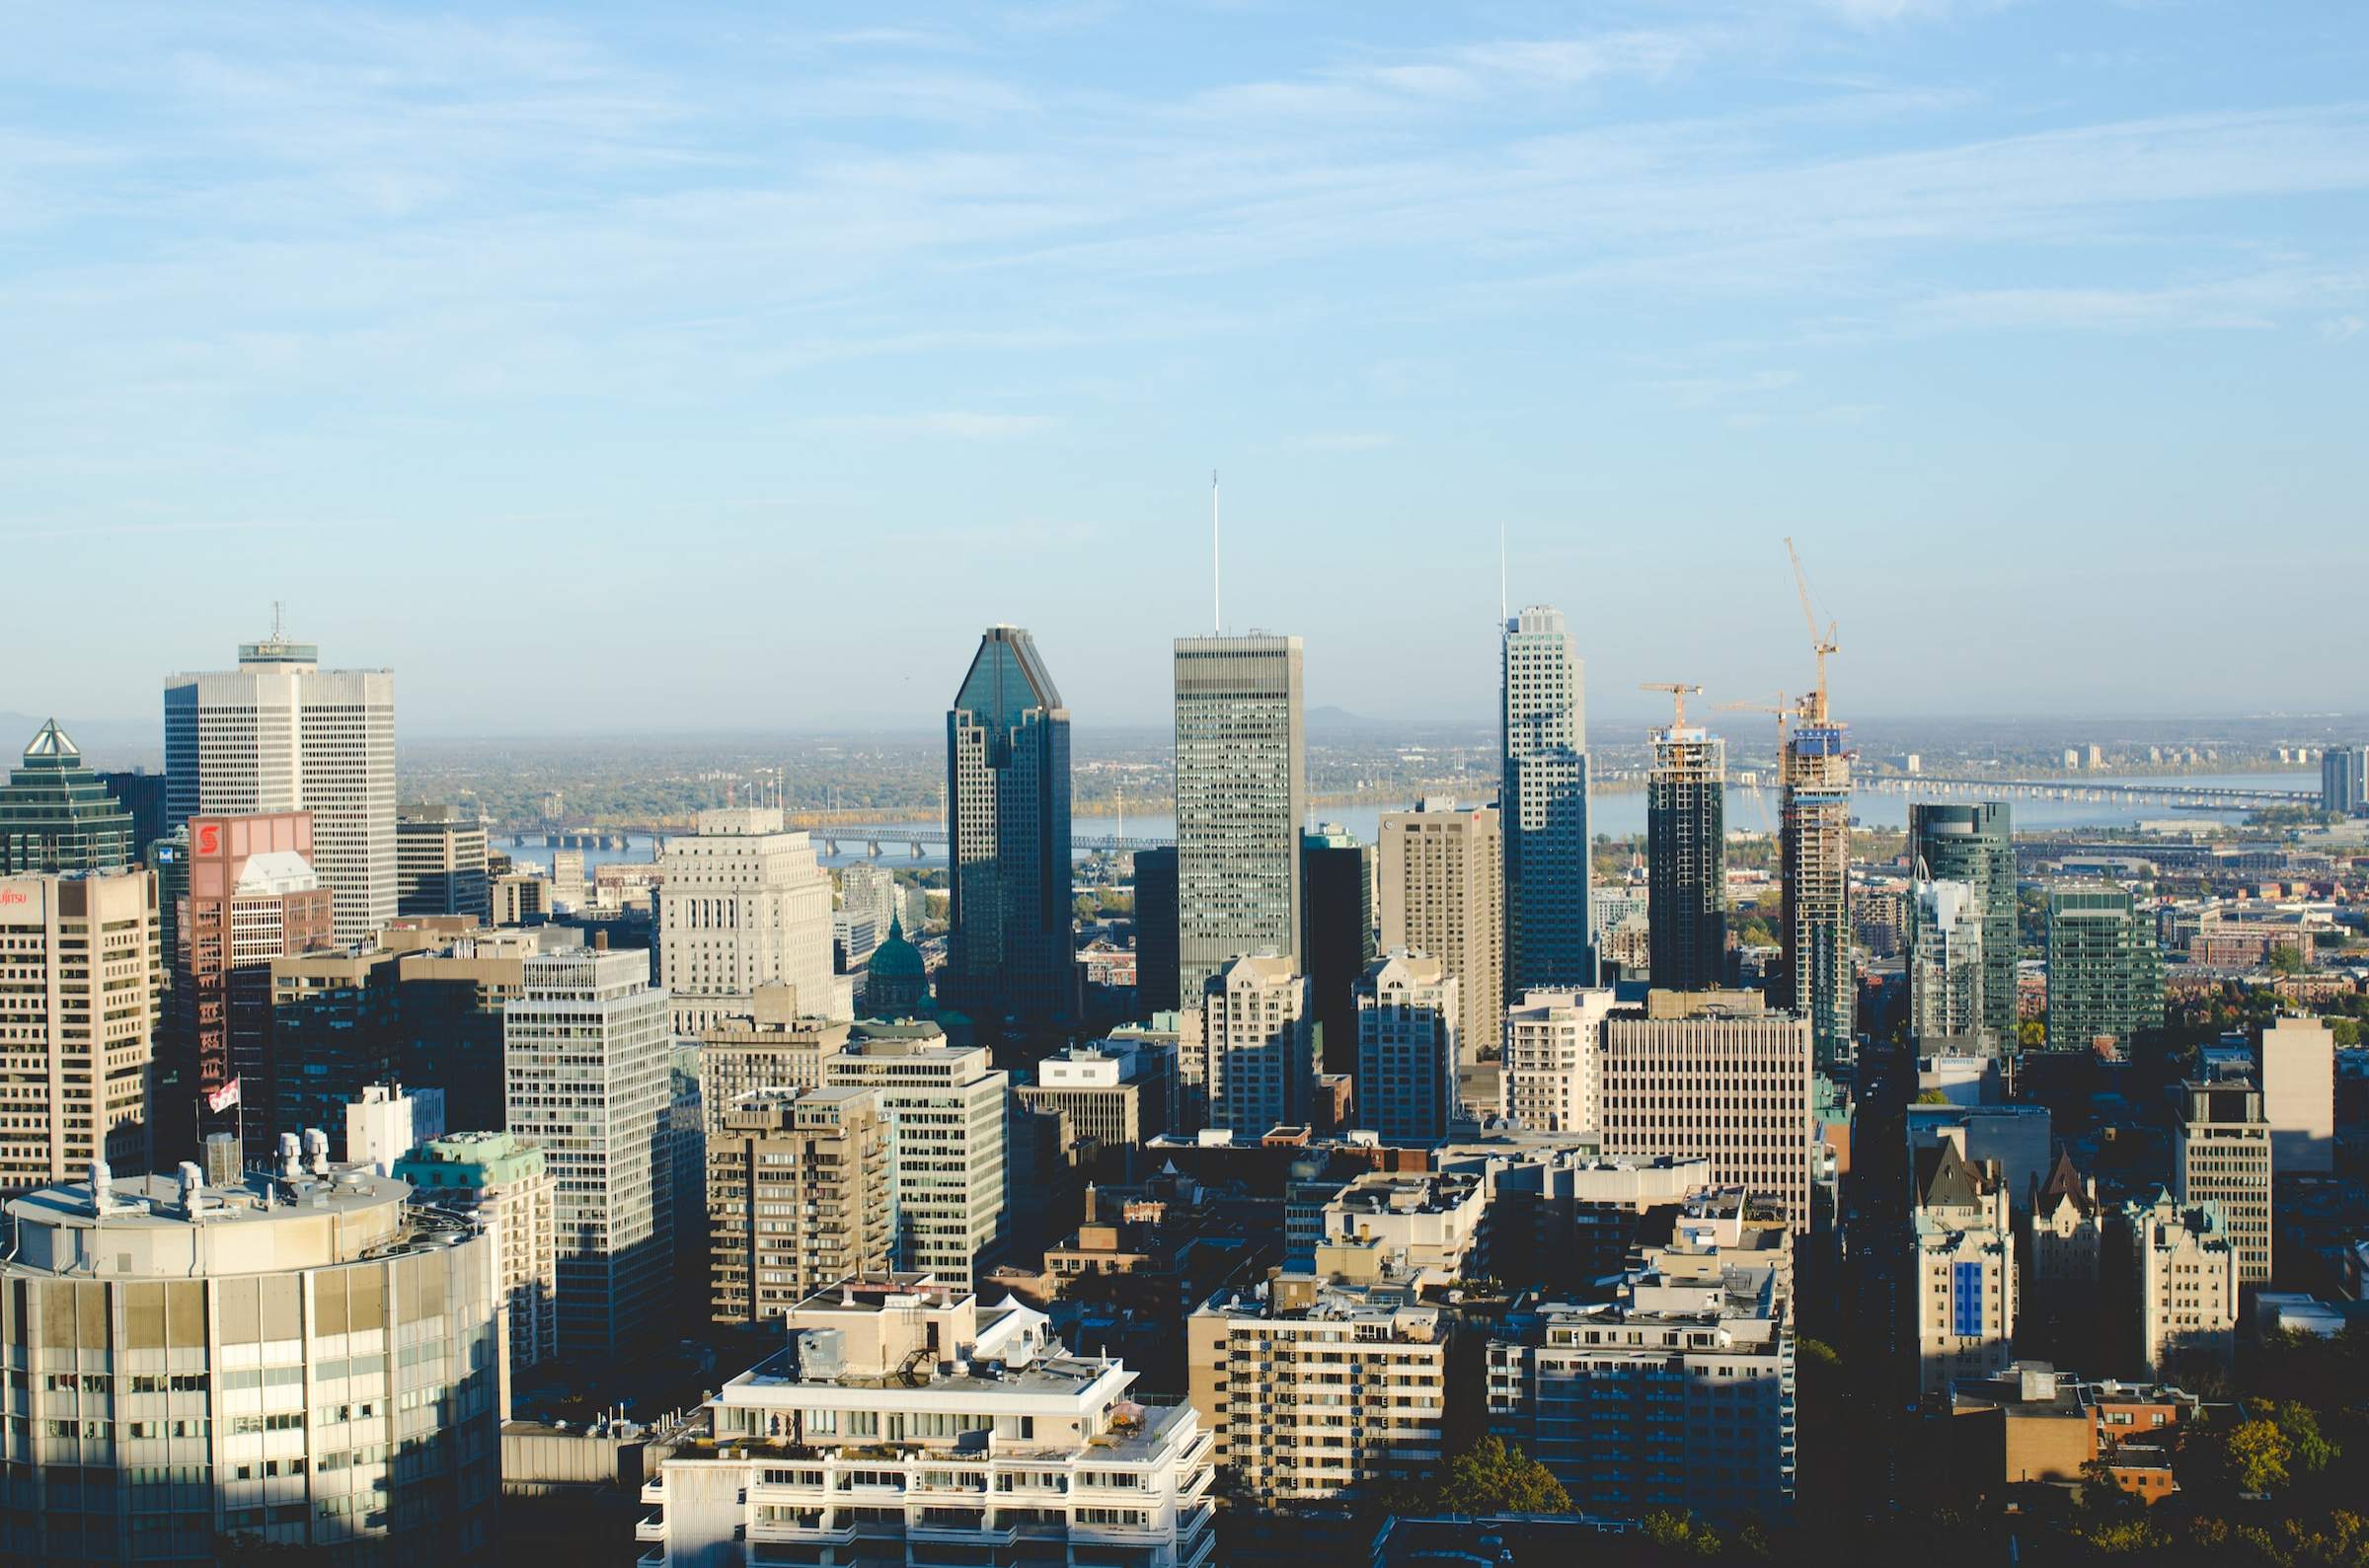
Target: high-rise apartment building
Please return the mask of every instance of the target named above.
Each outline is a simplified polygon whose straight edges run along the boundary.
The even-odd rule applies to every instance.
[[[2017,1040],[2016,973],[2019,953],[2016,893],[2016,866],[2009,806],[2001,803],[1911,802],[1908,852],[1912,865],[1921,861],[1932,879],[1965,883],[1979,896],[1983,970],[1982,1022],[1997,1051],[2009,1051]],[[1909,908],[1904,943],[1912,948],[1917,935],[1915,908]]]
[[[162,983],[155,882],[146,870],[95,874],[21,876],[0,880],[0,1191],[19,1192],[83,1173],[95,1159],[131,1171],[147,1166],[154,1135],[151,1085]]]
[[[308,810],[313,818],[313,866],[334,895],[335,935],[344,944],[365,941],[397,915],[397,806],[394,762],[394,678],[390,671],[327,671],[319,668],[317,646],[288,640],[276,634],[261,642],[240,644],[237,670],[168,677],[164,697],[169,818],[176,824],[196,816],[247,817]]]
[[[1420,952],[1438,960],[1460,985],[1462,1015],[1457,1023],[1463,1063],[1496,1059],[1500,1048],[1504,983],[1504,855],[1499,812],[1490,807],[1459,809],[1451,799],[1425,798],[1414,811],[1382,814],[1379,833],[1377,894],[1381,950]],[[1494,1107],[1496,1084],[1485,1082],[1486,1102]]]
[[[496,1287],[505,1311],[509,1364],[514,1373],[553,1359],[559,1354],[557,1301],[558,1291],[557,1185],[541,1150],[508,1132],[458,1132],[425,1140],[395,1163],[393,1175],[413,1186],[413,1202],[420,1208],[448,1210],[482,1228],[494,1244]]]
[[[1310,1014],[1326,1073],[1354,1070],[1357,1033],[1355,985],[1377,954],[1374,851],[1337,824],[1323,824],[1302,837],[1303,922],[1301,949],[1310,991]]]
[[[1652,759],[1647,784],[1647,855],[1650,980],[1655,990],[1702,991],[1720,987],[1726,979],[1726,916],[1724,797],[1725,742],[1698,727],[1674,725],[1651,734]]]
[[[488,868],[488,840],[484,824],[449,804],[415,804],[404,809],[397,822],[397,913],[401,916],[471,916],[485,923],[491,916],[491,880]]]
[[[1134,926],[1137,957],[1137,1015],[1147,1018],[1158,1012],[1176,1010],[1181,1005],[1178,863],[1178,851],[1172,846],[1135,851],[1133,858]]]
[[[1953,1382],[1996,1376],[2012,1362],[2018,1306],[2017,1243],[2002,1167],[1993,1161],[1969,1161],[1959,1135],[1914,1152],[1910,1303],[1914,1315],[1921,1394],[1946,1396]]]
[[[757,988],[746,1014],[719,1019],[700,1032],[699,1076],[703,1104],[711,1119],[718,1109],[757,1090],[778,1087],[821,1087],[824,1060],[847,1046],[851,1024],[799,1015],[794,989],[777,984]]]
[[[1781,760],[1782,794],[1780,836],[1783,957],[1776,1000],[1811,1021],[1816,1063],[1821,1071],[1851,1062],[1855,1048],[1855,986],[1849,897],[1851,760],[1845,728],[1825,713],[1823,678],[1817,695],[1804,701],[1801,718],[1786,735]]]
[[[901,1266],[929,1273],[952,1287],[969,1291],[999,1260],[1009,1225],[1010,1198],[1007,1179],[1008,1075],[993,1068],[987,1049],[952,1046],[940,1039],[882,1038],[854,1041],[823,1061],[825,1087],[871,1089],[888,1123],[896,1256]]]
[[[193,1164],[173,1175],[83,1176],[10,1201],[14,1244],[0,1263],[0,1330],[23,1363],[19,1404],[0,1453],[35,1502],[0,1511],[0,1558],[13,1563],[193,1564],[270,1559],[463,1563],[489,1552],[500,1486],[499,1433],[507,1402],[492,1238],[416,1215],[406,1182],[335,1166],[319,1152],[218,1186]]]
[[[2181,1206],[2217,1205],[2236,1254],[2239,1286],[2262,1285],[2271,1279],[2272,1243],[2273,1149],[2261,1089],[2245,1081],[2181,1083],[2175,1092],[2175,1162],[2178,1179],[2177,1196]]]
[[[2327,747],[2322,756],[2322,809],[2345,815],[2360,812],[2369,801],[2369,746],[2352,745]]]
[[[1256,1135],[1304,1118],[1317,1067],[1314,1042],[1306,1014],[1308,987],[1289,959],[1262,954],[1232,959],[1203,986],[1200,1026],[1208,1126]],[[1187,1083],[1196,1075],[1187,1068]]]
[[[1506,1013],[1503,1071],[1503,1110],[1525,1130],[1538,1133],[1569,1134],[1597,1132],[1601,1122],[1600,1095],[1605,1023],[1614,1006],[1615,992],[1602,988],[1577,991],[1529,990]]]
[[[266,1154],[275,1141],[271,1069],[272,963],[279,958],[328,948],[334,940],[334,892],[321,884],[313,865],[313,822],[307,811],[245,817],[194,816],[188,821],[189,843],[183,858],[188,892],[177,915],[173,996],[180,1022],[177,1039],[191,1054],[175,1079],[199,1096],[216,1094],[235,1081],[241,1084],[238,1118],[250,1155]],[[288,1125],[291,1132],[323,1123],[299,1118]],[[164,1129],[177,1145],[184,1128]],[[181,1105],[176,1121],[191,1114]]]
[[[1598,975],[1589,924],[1591,850],[1588,828],[1589,764],[1585,745],[1583,672],[1560,610],[1530,605],[1505,623],[1501,651],[1501,789],[1505,986],[1500,1001],[1509,1001],[1528,989],[1592,988]]]
[[[705,1138],[706,1204],[711,1263],[710,1316],[717,1322],[750,1324],[787,1315],[800,1301],[844,1279],[879,1276],[888,1269],[893,1244],[888,1129],[871,1090],[780,1087],[755,1090],[710,1110]]]
[[[1983,896],[1970,884],[1919,875],[1910,885],[1912,942],[1907,957],[1909,1004],[1908,1035],[1912,1046],[1926,1054],[1996,1055],[2003,1046],[1992,1034],[1984,1002],[1988,972],[1984,959]]]
[[[1269,950],[1299,968],[1302,898],[1300,836],[1305,815],[1305,741],[1302,706],[1303,646],[1297,635],[1179,637],[1175,644],[1177,853],[1181,997],[1190,1002],[1231,959]]]
[[[1456,1105],[1459,1041],[1463,1013],[1460,981],[1436,958],[1396,949],[1370,966],[1357,984],[1357,1064],[1354,1082],[1358,1126],[1394,1143],[1435,1143],[1446,1139]]]
[[[2052,885],[2047,891],[2048,1043],[2050,1050],[2089,1050],[2102,1041],[2123,1054],[2140,1032],[2162,1026],[2164,1016],[2163,979],[2155,927],[2151,916],[2139,910],[2130,890],[2109,881],[2079,881]]]
[[[1360,1497],[1393,1483],[1420,1482],[1441,1471],[1448,1415],[1448,1367],[1453,1320],[1443,1307],[1426,1303],[1412,1283],[1347,1283],[1287,1271],[1255,1298],[1224,1291],[1186,1319],[1189,1405],[1201,1413],[1216,1436],[1215,1457],[1239,1493],[1257,1506]]]
[[[1810,1218],[1809,1187],[1816,1136],[1812,1118],[1813,1074],[1808,1020],[1766,1009],[1764,998],[1756,992],[1669,992],[1654,988],[1642,1009],[1616,1008],[1605,1021],[1600,1103],[1604,1155],[1708,1158],[1714,1186],[1739,1188],[1778,1211],[1796,1234],[1807,1230]]]
[[[34,736],[0,793],[0,875],[118,871],[141,863],[146,846],[136,836],[132,812],[118,803],[52,717]]]
[[[556,1183],[560,1338],[564,1352],[610,1355],[651,1326],[672,1286],[673,1174],[669,1129],[670,1042],[667,996],[650,986],[645,953],[576,948],[531,956],[523,964],[523,990],[503,1007],[508,1100],[506,1130],[540,1147]]]
[[[1211,1442],[1191,1404],[1138,1403],[1128,1396],[1136,1376],[1116,1359],[1070,1355],[1051,1337],[1044,1315],[1010,1299],[994,1307],[923,1273],[850,1279],[785,1312],[788,1347],[727,1382],[707,1402],[707,1425],[717,1442],[679,1447],[645,1487],[661,1508],[637,1530],[651,1568],[734,1568],[773,1562],[1126,1564],[1128,1568],[1202,1568],[1216,1560]]]
[[[800,1012],[838,1019],[852,1016],[852,986],[835,976],[832,954],[831,884],[805,832],[786,830],[780,809],[740,808],[699,812],[696,834],[669,838],[662,857],[664,877],[658,893],[659,983],[671,997],[675,1031],[694,1034],[720,1018],[744,1013],[756,987],[777,981],[796,987]]]
[[[950,914],[949,954],[940,989],[951,1002],[985,1017],[1059,1020],[1075,1012],[1077,977],[1073,933],[1069,715],[1029,632],[999,625],[987,630],[947,716]]]

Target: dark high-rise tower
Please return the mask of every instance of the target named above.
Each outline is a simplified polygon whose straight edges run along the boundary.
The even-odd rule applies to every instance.
[[[1963,882],[1974,888],[1981,899],[1982,998],[1982,1027],[2001,1053],[2015,1050],[2018,1038],[2016,968],[2019,953],[2015,862],[2009,806],[2002,802],[1967,803],[1917,801],[1910,805],[1908,854],[1912,864],[1922,859],[1932,879]],[[1917,911],[1912,900],[1907,947],[1915,951]]]
[[[1814,1062],[1821,1070],[1850,1061],[1853,1053],[1855,1010],[1848,885],[1851,777],[1850,758],[1844,727],[1830,721],[1822,692],[1801,704],[1800,721],[1787,736],[1780,761],[1783,789],[1781,839],[1783,960],[1778,995],[1782,1005],[1811,1019]]]
[[[1598,967],[1589,933],[1590,849],[1588,831],[1588,761],[1585,751],[1581,669],[1560,611],[1533,605],[1505,622],[1501,653],[1501,815],[1503,839],[1505,992],[1510,1001],[1531,990],[1594,986]]]
[[[1137,851],[1133,858],[1138,1017],[1148,1018],[1157,1011],[1174,1011],[1181,1007],[1179,958],[1178,853],[1174,846]]]
[[[18,875],[120,870],[139,863],[143,847],[134,843],[134,819],[85,764],[78,749],[51,718],[33,738],[0,793],[0,874]]]
[[[953,1004],[995,1018],[1010,1015],[1039,1021],[1068,1018],[1074,1011],[1076,962],[1073,943],[1069,716],[1028,632],[999,625],[987,631],[948,715],[948,796],[950,862],[950,951],[941,993]]]
[[[1725,984],[1724,742],[1700,728],[1683,725],[1682,708],[1678,723],[1653,733],[1647,807],[1649,960],[1651,983],[1656,989],[1682,991],[1710,990]]]
[[[1356,984],[1377,954],[1374,862],[1374,850],[1336,825],[1327,825],[1302,837],[1303,933],[1301,949],[1310,992],[1310,1015],[1319,1031],[1324,1072],[1354,1072],[1357,1052]]]

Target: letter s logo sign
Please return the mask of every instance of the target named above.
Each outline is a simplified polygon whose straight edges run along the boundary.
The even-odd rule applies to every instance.
[[[219,853],[219,843],[220,827],[219,823],[204,823],[199,826],[196,853],[211,856]]]

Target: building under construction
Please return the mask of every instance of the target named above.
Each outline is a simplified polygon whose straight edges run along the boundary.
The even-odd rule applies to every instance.
[[[1854,1029],[1854,993],[1848,892],[1851,771],[1844,727],[1830,722],[1800,723],[1788,735],[1782,758],[1783,984],[1779,987],[1785,1006],[1812,1020],[1814,1064],[1821,1070],[1851,1061]]]
[[[1652,985],[1663,990],[1694,991],[1718,988],[1725,983],[1724,741],[1700,728],[1684,725],[1683,693],[1671,727],[1653,732],[1647,814],[1649,963]]]

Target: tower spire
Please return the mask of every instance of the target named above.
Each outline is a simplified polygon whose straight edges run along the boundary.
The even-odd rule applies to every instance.
[[[1223,635],[1222,601],[1222,580],[1219,520],[1218,471],[1213,467],[1211,479],[1212,576],[1213,596],[1213,635]]]

